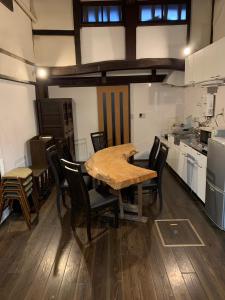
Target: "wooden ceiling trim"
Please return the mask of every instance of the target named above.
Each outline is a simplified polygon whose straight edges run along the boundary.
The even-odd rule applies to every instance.
[[[57,76],[63,76],[78,75],[94,73],[103,72],[113,71],[143,69],[159,69],[178,70],[183,71],[185,64],[183,59],[167,58],[143,58],[145,59],[131,60],[132,61],[124,60],[120,60],[106,61],[86,64],[73,66],[59,67],[49,67],[50,77]]]

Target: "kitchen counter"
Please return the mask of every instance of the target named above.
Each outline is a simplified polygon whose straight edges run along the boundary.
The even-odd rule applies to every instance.
[[[204,146],[197,140],[188,140],[184,139],[186,140],[181,140],[181,142],[182,142],[188,146],[192,148],[202,154],[206,156],[207,156],[207,151],[203,148]]]

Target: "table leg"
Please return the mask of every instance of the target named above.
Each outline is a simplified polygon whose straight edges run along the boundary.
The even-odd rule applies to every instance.
[[[120,213],[120,218],[123,219],[124,217],[124,209],[122,196],[121,189],[119,192],[119,199]]]
[[[138,185],[138,217],[141,218],[142,216],[143,199],[142,183],[141,183],[139,184]]]

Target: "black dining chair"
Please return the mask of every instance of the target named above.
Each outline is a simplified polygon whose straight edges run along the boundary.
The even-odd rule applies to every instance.
[[[157,199],[157,195],[159,196],[160,206],[160,211],[161,211],[163,206],[162,187],[162,179],[164,167],[165,167],[169,149],[164,143],[161,143],[159,151],[155,165],[155,169],[157,173],[157,177],[147,181],[143,182],[143,183],[142,187],[144,191],[148,190],[149,191],[153,191],[151,192],[155,193],[156,197],[155,199]]]
[[[106,135],[104,131],[98,131],[100,132],[95,132],[91,133],[91,138],[94,150],[96,152],[105,148],[109,145],[107,145],[107,140]]]
[[[87,234],[89,242],[92,240],[91,231],[91,222],[92,216],[100,214],[109,210],[114,212],[115,223],[115,227],[118,228],[118,198],[110,193],[103,195],[94,189],[88,191],[84,181],[84,178],[82,174],[80,164],[69,165],[65,160],[61,159],[61,163],[64,169],[65,176],[68,182],[71,198],[71,217],[72,227],[74,222],[75,212],[79,209],[83,208],[85,212],[86,218]]]
[[[63,169],[60,162],[61,155],[59,153],[55,145],[53,145],[46,150],[47,154],[47,158],[53,175],[56,186],[57,191],[56,192],[56,199],[58,214],[61,218],[61,197],[62,199],[63,204],[67,209],[67,206],[65,200],[65,192],[68,192],[69,190],[67,181],[65,177]],[[87,187],[89,189],[91,188],[92,184],[90,176],[84,176],[84,180]]]
[[[141,167],[150,169],[155,170],[157,158],[158,150],[159,152],[160,143],[160,139],[156,136],[155,136],[153,145],[150,151],[148,161],[146,161],[134,162],[134,165]]]
[[[68,145],[65,140],[63,140],[58,143],[58,148],[60,153],[60,157],[68,161],[73,162],[74,162],[72,155],[68,146]],[[86,176],[89,176],[87,172],[83,162],[79,162],[81,165],[82,174]]]
[[[55,145],[53,145],[46,150],[47,154],[47,158],[50,166],[55,183],[56,187],[56,202],[57,206],[58,214],[61,218],[61,197],[62,199],[63,204],[67,209],[67,206],[65,202],[65,192],[68,191],[68,185],[60,163],[60,158],[57,149]]]

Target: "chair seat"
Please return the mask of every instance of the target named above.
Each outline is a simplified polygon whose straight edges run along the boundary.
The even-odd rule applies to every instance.
[[[94,209],[106,206],[108,206],[117,202],[118,200],[119,199],[115,196],[111,194],[104,194],[104,196],[100,193],[94,189],[91,189],[89,192],[90,202],[91,208]]]
[[[138,167],[147,168],[149,168],[149,164],[148,160],[144,161],[134,161],[133,165],[134,165]]]
[[[92,185],[92,181],[90,176],[83,176],[85,184],[86,185],[88,189],[90,189]],[[63,189],[67,189],[69,188],[67,180],[63,180],[65,181],[61,184],[61,188]]]
[[[144,183],[143,181],[142,188],[145,189],[150,189],[156,187],[157,187],[158,183],[158,182],[157,178],[153,178],[153,179],[145,181]]]

